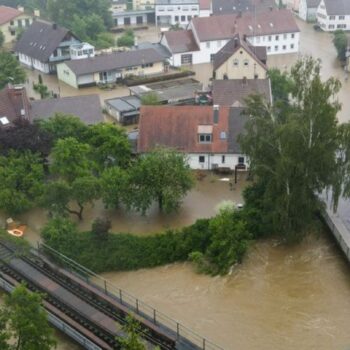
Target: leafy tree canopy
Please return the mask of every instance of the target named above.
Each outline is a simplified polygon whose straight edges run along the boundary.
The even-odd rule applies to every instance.
[[[11,295],[5,297],[5,303],[0,312],[0,321],[6,328],[1,327],[3,332],[3,336],[0,335],[0,344],[3,342],[1,349],[34,350],[40,349],[43,350],[48,350],[52,349],[56,346],[56,342],[53,336],[53,331],[49,326],[46,313],[41,306],[42,298],[41,294],[29,292],[23,284],[14,289]],[[16,342],[13,346],[7,344],[8,336]]]
[[[5,156],[0,156],[0,208],[4,210],[11,215],[20,213],[34,206],[41,192],[44,175],[42,161],[39,156],[28,151],[21,153],[11,151]]]
[[[128,166],[131,156],[131,147],[126,134],[124,130],[112,124],[104,123],[100,123],[90,127],[87,131],[86,136],[86,141],[91,147],[94,160],[96,161],[101,169],[108,166],[119,166],[124,168]]]
[[[313,212],[319,205],[316,194],[333,185],[335,169],[337,169],[336,153],[339,147],[339,141],[336,115],[340,108],[339,104],[334,98],[340,87],[340,82],[333,78],[323,82],[320,76],[320,63],[308,57],[298,61],[292,69],[289,77],[293,83],[291,102],[283,109],[269,106],[258,96],[252,96],[247,102],[246,114],[250,116],[246,126],[246,132],[241,137],[240,142],[243,150],[249,157],[251,164],[251,170],[259,182],[263,183],[264,191],[262,197],[265,216],[270,219],[275,233],[280,233],[286,237],[293,238],[298,238],[311,220]]]
[[[6,155],[10,150],[14,150],[22,152],[28,150],[34,153],[39,153],[44,156],[48,155],[51,149],[52,143],[52,139],[51,135],[44,130],[40,129],[36,123],[32,123],[24,119],[20,119],[15,121],[13,127],[9,128],[0,128],[0,154]]]
[[[37,121],[38,124],[41,130],[51,135],[52,139],[56,141],[59,139],[65,139],[63,138],[73,137],[81,141],[83,140],[88,129],[88,127],[76,116],[59,113],[52,117],[48,119],[42,119]]]
[[[8,83],[19,84],[24,83],[26,78],[26,74],[24,70],[20,65],[16,58],[12,54],[8,52],[2,51],[0,54],[0,89],[4,88]]]
[[[346,59],[346,52],[348,43],[348,39],[346,33],[342,30],[337,30],[334,32],[333,43],[337,51],[338,59],[341,61],[345,61]]]
[[[176,210],[179,206],[182,199],[193,186],[194,182],[191,171],[183,154],[170,149],[162,148],[158,148],[148,154],[141,157],[136,164],[130,169],[131,185],[133,189],[133,193],[129,205],[134,208],[143,212],[143,213],[152,205],[153,201],[157,201],[161,211],[170,212]]]

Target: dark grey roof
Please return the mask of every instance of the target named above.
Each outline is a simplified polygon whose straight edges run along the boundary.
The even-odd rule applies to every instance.
[[[140,99],[136,96],[127,96],[123,97],[110,99],[105,100],[105,103],[114,109],[120,112],[129,112],[133,111],[138,110],[140,109],[141,103]]]
[[[350,1],[348,0],[324,0],[328,16],[329,15],[350,15]]]
[[[248,44],[246,41],[242,40],[239,34],[237,34],[230,40],[215,54],[213,64],[213,69],[215,70],[221,66],[225,62],[237,51],[241,48],[244,48],[248,54],[249,54],[262,66],[266,69],[265,63],[267,58],[266,47],[254,47]]]
[[[164,57],[160,54],[153,48],[148,49],[132,50],[123,52],[119,52],[108,54],[104,54],[97,56],[85,59],[66,61],[65,64],[71,69],[74,74],[78,76],[97,72],[114,70],[151,63],[160,62],[164,61]]]
[[[238,140],[238,136],[244,132],[245,125],[247,121],[247,116],[243,115],[244,108],[235,107],[231,107],[229,113],[228,128],[229,132],[228,143],[228,152],[231,153],[241,153],[240,144],[239,146]]]
[[[88,95],[84,96],[66,97],[62,98],[41,100],[31,102],[31,118],[44,119],[48,118],[52,116],[56,113],[61,113],[70,114],[74,115],[78,117],[84,122],[89,125],[98,123],[103,122],[103,118],[100,100],[98,95]]]
[[[67,35],[70,33],[68,29],[55,25],[51,23],[40,21],[34,21],[30,27],[24,32],[20,39],[17,43],[15,47],[15,52],[21,53],[38,60],[42,62],[47,62],[51,55]]]
[[[322,0],[306,0],[307,8],[317,8],[319,5],[321,1]]]
[[[163,45],[159,43],[141,42],[143,43],[139,43],[137,47],[139,49],[154,49],[166,59],[171,57],[172,55],[168,49]]]
[[[264,96],[268,102],[271,102],[271,95],[270,84],[269,79],[247,79],[243,80],[239,79],[235,79],[231,80],[214,80],[212,89],[213,95],[213,104],[223,106],[234,106],[239,107],[245,105],[245,100],[249,95],[254,94],[260,94]]]
[[[213,0],[212,6],[213,6],[213,15],[227,14],[252,11],[260,12],[266,10],[270,7],[276,7],[275,0]]]

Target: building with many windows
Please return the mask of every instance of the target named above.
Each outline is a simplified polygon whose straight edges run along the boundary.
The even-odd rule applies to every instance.
[[[190,23],[193,18],[210,16],[212,12],[211,9],[211,0],[156,0],[155,7],[155,11],[156,25],[163,27],[169,27],[172,25],[179,25],[184,28]]]
[[[317,21],[320,26],[322,30],[326,31],[345,30],[350,30],[350,0],[321,0],[321,1],[317,9]]]
[[[20,7],[17,9],[10,7],[4,6],[0,6],[0,30],[4,36],[4,45],[16,40],[16,35],[22,30],[30,26],[33,21],[33,16],[24,13],[24,9]]]
[[[194,18],[190,23],[187,30],[165,32],[160,42],[168,48],[172,55],[170,59],[170,65],[179,66],[187,64],[195,64],[213,62],[216,53],[220,50],[237,34],[245,37],[248,43],[253,46],[262,46],[266,47],[267,55],[278,54],[297,53],[299,50],[299,29],[295,21],[293,14],[288,10],[280,10],[272,9],[268,11],[255,14],[249,12],[241,14],[233,14],[207,17],[203,18]]]
[[[61,62],[71,59],[71,47],[82,43],[79,39],[67,29],[59,26],[56,24],[37,20],[24,32],[20,39],[16,44],[14,49],[21,63],[31,68],[47,74],[56,72],[56,65]]]

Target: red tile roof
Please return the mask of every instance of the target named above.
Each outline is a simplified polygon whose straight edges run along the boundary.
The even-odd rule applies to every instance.
[[[211,9],[211,5],[212,1],[210,0],[199,0],[199,4],[200,10],[209,10]]]
[[[24,13],[14,8],[6,6],[0,6],[0,26],[9,22],[13,19],[23,14]]]
[[[142,153],[147,152],[158,146],[164,146],[173,148],[186,153],[227,153],[229,149],[228,138],[224,140],[220,139],[220,133],[225,132],[228,136],[229,128],[229,117],[230,109],[227,107],[220,107],[219,114],[218,123],[214,124],[213,118],[214,114],[212,106],[171,106],[142,106],[140,110],[138,152]],[[211,125],[213,129],[213,143],[198,143],[198,125]]]
[[[234,34],[238,33],[242,35],[252,36],[299,32],[300,31],[296,23],[293,15],[289,10],[283,9],[274,9],[258,13],[254,17],[254,13],[246,12],[241,15],[239,14],[233,14],[205,17],[197,17],[192,20],[192,24],[200,41],[206,41],[226,39],[232,38]]]
[[[199,51],[199,48],[194,37],[192,30],[178,30],[176,31],[168,31],[164,33],[165,38],[172,53],[178,53],[194,51]]]

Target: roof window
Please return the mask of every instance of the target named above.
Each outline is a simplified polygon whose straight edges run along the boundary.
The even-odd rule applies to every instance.
[[[4,117],[0,117],[0,121],[1,125],[6,125],[10,123],[7,117],[5,115]]]

